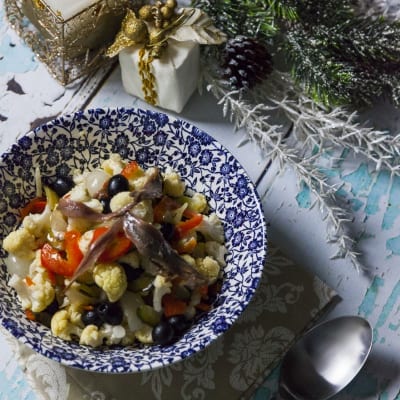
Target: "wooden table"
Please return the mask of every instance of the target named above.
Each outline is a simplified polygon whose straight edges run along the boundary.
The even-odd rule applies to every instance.
[[[179,116],[209,133],[227,147],[242,164],[257,187],[263,203],[269,228],[269,238],[291,257],[336,290],[342,299],[324,318],[341,315],[356,314],[366,317],[374,328],[374,344],[372,353],[365,368],[349,388],[336,397],[340,399],[389,399],[400,398],[400,235],[400,178],[394,178],[391,183],[386,172],[375,174],[363,158],[349,156],[339,170],[332,171],[333,181],[345,183],[343,193],[344,199],[349,202],[353,218],[350,226],[352,237],[356,238],[365,270],[357,272],[347,259],[331,259],[337,246],[326,243],[326,225],[317,209],[310,208],[308,193],[299,188],[291,170],[279,171],[277,166],[263,155],[256,143],[248,142],[245,132],[234,132],[231,124],[222,118],[222,111],[212,96],[195,94]],[[67,88],[58,84],[5,23],[2,6],[0,9],[0,150],[4,151],[18,137],[37,125],[63,112],[72,112],[81,108],[108,107],[151,107],[125,93],[121,84],[119,67],[97,71],[94,75]],[[381,127],[390,129],[393,134],[398,134],[400,112],[387,104],[379,103],[368,115]],[[0,363],[0,386],[3,379],[15,380],[16,390],[25,400],[35,398],[16,371],[3,371],[12,355],[2,348]]]

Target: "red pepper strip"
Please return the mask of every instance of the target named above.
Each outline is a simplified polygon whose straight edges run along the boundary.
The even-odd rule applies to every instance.
[[[29,309],[25,309],[25,314],[27,318],[28,319],[32,321],[35,321],[36,319],[36,317],[34,313]]]
[[[43,246],[41,250],[41,262],[44,268],[45,268],[51,272],[68,277],[72,276],[83,258],[83,255],[79,247],[78,241],[81,235],[78,231],[67,231],[64,238],[65,248],[65,259],[61,252],[53,248],[50,244],[46,243]]]
[[[195,228],[201,223],[203,219],[203,215],[202,214],[198,214],[196,213],[193,217],[187,220],[179,222],[179,223],[175,225],[175,234],[177,239],[179,239],[183,237],[190,231]]]
[[[98,260],[101,262],[112,262],[116,260],[125,254],[131,249],[133,245],[129,238],[127,238],[123,232],[119,232],[115,238],[110,241],[106,248],[100,256]],[[94,230],[93,237],[90,243],[93,243],[110,228],[104,227],[99,227]]]
[[[199,214],[187,208],[186,208],[183,213],[183,215],[184,217],[189,219]]]
[[[122,175],[129,180],[133,178],[141,172],[142,172],[142,170],[139,165],[136,161],[131,161],[122,169],[121,174]]]
[[[163,311],[164,315],[168,318],[175,315],[180,315],[185,313],[187,307],[187,303],[183,300],[176,298],[174,295],[170,294],[165,294],[162,298]]]
[[[27,206],[26,204],[20,211],[20,214],[22,218],[23,218],[30,214],[38,214],[43,212],[45,208],[47,203],[45,198],[43,197],[36,197],[28,202]]]

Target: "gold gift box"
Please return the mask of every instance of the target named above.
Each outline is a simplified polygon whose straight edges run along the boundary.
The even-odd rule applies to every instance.
[[[92,0],[88,2],[89,5],[76,13],[65,18],[60,11],[49,6],[45,0],[4,0],[6,15],[11,25],[33,51],[41,62],[45,64],[53,77],[63,85],[67,85],[77,79],[87,75],[108,61],[103,55],[109,44],[113,41],[128,7],[135,8],[138,2],[134,0]]]

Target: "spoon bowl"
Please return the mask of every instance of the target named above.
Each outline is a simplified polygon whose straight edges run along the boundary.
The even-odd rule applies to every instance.
[[[336,394],[352,381],[364,364],[372,347],[372,329],[367,320],[357,316],[345,316],[336,318],[318,325],[306,333],[288,352],[285,356],[282,363],[279,386],[279,399],[284,400],[292,399],[297,400],[325,400]]]

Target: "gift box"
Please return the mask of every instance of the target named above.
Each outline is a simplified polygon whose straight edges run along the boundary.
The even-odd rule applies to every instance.
[[[65,85],[93,71],[108,60],[104,55],[105,51],[116,35],[128,7],[134,7],[138,5],[138,1],[126,0],[5,0],[6,15],[11,25],[32,49],[40,61],[45,63],[51,74],[61,83]]]
[[[176,4],[175,0],[166,0],[165,4],[159,1],[154,5],[144,5],[139,9],[138,16],[134,11],[129,10],[113,43],[107,51],[107,55],[111,57],[118,55],[121,69],[121,77],[124,88],[127,93],[140,98],[153,105],[180,113],[198,85],[200,70],[200,45],[213,45],[223,43],[226,39],[226,35],[214,27],[209,17],[202,10],[191,8],[185,8],[175,11]]]
[[[153,72],[155,79],[153,86],[157,96],[156,104],[162,107],[180,113],[184,106],[198,85],[200,51],[199,44],[192,42],[178,42],[171,40],[161,57],[152,61]],[[139,66],[141,46],[134,46],[122,50],[119,54],[119,61],[121,69],[121,77],[124,88],[127,93],[146,100],[146,91],[143,90],[143,84]]]

